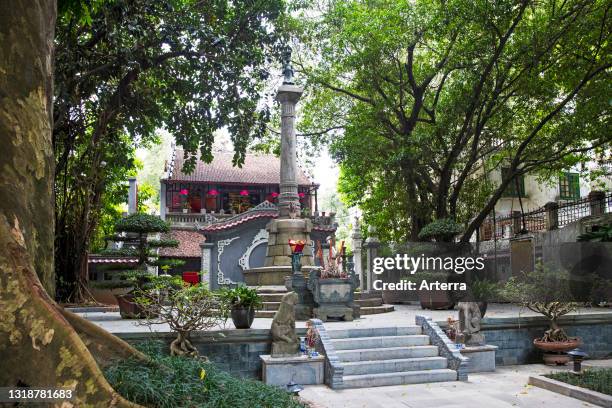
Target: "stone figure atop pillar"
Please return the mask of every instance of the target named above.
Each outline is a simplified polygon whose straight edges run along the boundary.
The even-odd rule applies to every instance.
[[[281,162],[280,175],[279,218],[294,218],[296,213],[300,214],[300,206],[298,193],[296,139],[295,129],[296,105],[302,94],[303,90],[301,87],[294,85],[293,78],[293,69],[290,62],[291,54],[291,50],[288,46],[283,53],[283,68],[284,80],[277,92],[276,99],[281,103]]]

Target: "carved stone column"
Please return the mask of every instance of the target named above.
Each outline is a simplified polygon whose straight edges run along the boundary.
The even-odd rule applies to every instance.
[[[296,140],[295,129],[295,107],[303,91],[301,87],[291,84],[283,83],[277,93],[276,98],[281,104],[281,154],[280,175],[279,218],[289,218],[291,212],[296,212],[299,214],[300,206],[298,193]]]
[[[365,245],[367,253],[367,280],[366,291],[369,292],[373,290],[373,264],[374,260],[378,255],[378,249],[380,246],[380,242],[376,235],[376,230],[374,226],[370,225],[368,229],[368,237],[365,242]]]
[[[362,292],[364,290],[364,286],[365,278],[363,274],[362,261],[362,235],[360,230],[360,226],[359,219],[355,216],[355,223],[353,227],[353,232],[351,236],[352,240],[353,256],[353,267],[355,274],[359,279],[359,288]]]

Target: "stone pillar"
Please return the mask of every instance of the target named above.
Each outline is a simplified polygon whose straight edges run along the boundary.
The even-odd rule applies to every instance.
[[[298,194],[297,169],[296,137],[295,132],[295,107],[303,91],[301,87],[284,82],[277,91],[276,99],[281,103],[281,153],[280,176],[279,218],[289,218],[291,212],[299,214],[300,210],[300,206]]]
[[[167,207],[166,198],[166,187],[167,189],[166,183],[162,182],[161,181],[160,188],[160,218],[163,220],[167,219],[166,218],[166,205]]]
[[[355,223],[353,227],[353,232],[351,236],[352,240],[353,255],[354,271],[359,280],[359,288],[362,292],[365,289],[364,286],[365,277],[363,276],[362,261],[362,235],[361,235],[359,219],[355,216]]]
[[[512,211],[512,222],[513,220],[512,229],[513,227],[512,235],[515,236],[520,234],[522,230],[522,223],[521,212],[519,211]]]
[[[137,182],[136,178],[132,177],[128,179],[129,183],[128,200],[128,214],[132,214],[137,212]]]
[[[593,216],[599,216],[605,214],[605,192],[601,191],[591,191],[588,195],[590,206],[590,214]]]
[[[208,281],[210,290],[212,288],[212,279],[210,278],[212,270],[212,250],[214,246],[214,243],[203,242],[200,245],[202,251],[201,260],[201,282],[205,282]]]
[[[376,230],[374,226],[370,225],[368,228],[368,237],[365,241],[365,245],[367,258],[367,279],[366,292],[369,292],[373,290],[373,263],[378,254],[378,249],[380,246],[380,242],[376,235]]]
[[[547,230],[551,230],[558,229],[559,224],[558,215],[558,210],[559,206],[557,202],[547,202],[544,207],[546,211],[546,226]]]

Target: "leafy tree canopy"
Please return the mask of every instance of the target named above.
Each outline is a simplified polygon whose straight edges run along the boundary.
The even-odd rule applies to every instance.
[[[317,3],[317,12],[302,12],[292,25],[302,44],[295,66],[307,77],[307,97],[300,132],[323,135],[311,138],[314,145],[327,142],[341,169],[340,188],[348,204],[361,206],[367,222],[374,224],[385,238],[418,240],[418,232],[433,219],[452,218],[464,225],[463,241],[468,239],[488,215],[511,182],[526,172],[549,175],[601,153],[609,141],[611,80],[610,2],[597,0],[545,1],[467,1],[395,0],[371,2],[330,0]],[[510,170],[498,181],[493,182],[492,173],[503,166]]]
[[[188,156],[186,171],[193,169],[197,155],[210,162],[215,131],[226,128],[235,147],[234,164],[242,163],[248,142],[262,134],[269,115],[268,105],[262,101],[270,63],[280,54],[280,33],[285,8],[283,0],[230,1],[164,0],[93,0],[85,1],[65,0],[59,3],[60,12],[56,33],[53,143],[56,157],[56,273],[62,282],[78,282],[77,288],[67,288],[60,293],[64,299],[74,292],[77,301],[86,278],[84,258],[101,221],[105,217],[109,200],[115,205],[125,190],[126,176],[136,168],[135,149],[159,143],[155,130],[163,128],[175,137]]]

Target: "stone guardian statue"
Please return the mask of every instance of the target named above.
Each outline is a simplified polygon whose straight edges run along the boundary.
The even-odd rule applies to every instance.
[[[459,332],[457,335],[457,342],[465,344],[467,346],[481,346],[485,344],[484,336],[481,332],[481,327],[480,323],[482,318],[477,302],[459,302],[458,306],[459,308]]]
[[[298,295],[294,292],[289,292],[283,296],[279,309],[274,316],[271,328],[272,340],[272,348],[271,357],[290,357],[299,356],[299,340],[295,332],[295,306],[298,301]]]

